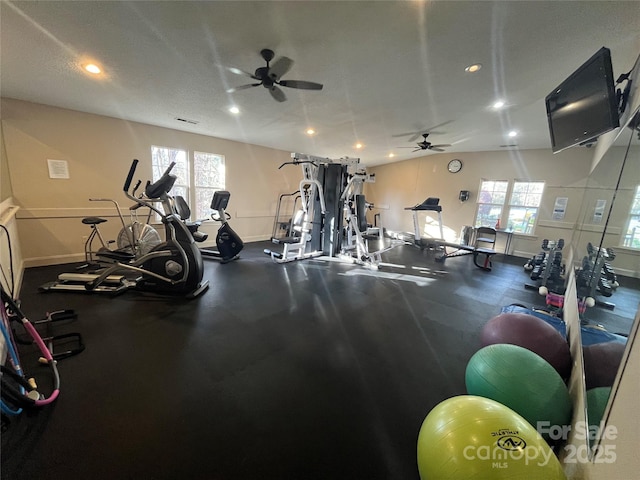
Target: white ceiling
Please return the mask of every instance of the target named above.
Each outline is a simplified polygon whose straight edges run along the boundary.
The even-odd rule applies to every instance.
[[[603,45],[611,49],[615,77],[631,69],[640,51],[640,2],[594,1],[206,1],[3,1],[0,7],[1,37],[0,92],[3,96],[329,158],[360,157],[367,166],[389,162],[388,153],[397,154],[393,161],[425,155],[410,148],[411,132],[430,130],[429,142],[451,144],[447,152],[500,150],[502,145],[516,143],[520,149],[551,148],[543,98]],[[284,88],[288,101],[278,104],[264,88],[257,87],[230,94],[225,89],[252,81],[229,71],[228,66],[251,72],[265,64],[258,53],[265,47],[294,60],[293,68],[281,78],[312,81],[324,84],[322,92]],[[78,65],[89,58],[103,66],[105,77],[97,80],[81,72]],[[489,108],[498,97],[506,100],[508,107],[497,113]],[[465,73],[465,66],[480,62],[483,68],[475,74]],[[242,112],[235,117],[226,110],[235,103]],[[311,139],[304,132],[309,125],[319,132]],[[520,132],[515,141],[504,134],[511,129]],[[175,121],[175,117],[196,121],[197,126]],[[353,148],[357,141],[364,143],[362,151]]]

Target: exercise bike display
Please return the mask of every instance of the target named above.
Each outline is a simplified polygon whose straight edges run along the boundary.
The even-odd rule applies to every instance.
[[[202,256],[188,228],[174,212],[172,199],[168,194],[176,180],[176,176],[170,173],[176,162],[171,163],[159,179],[153,183],[147,181],[143,194],[136,198],[136,192],[140,185],[140,180],[129,193],[138,162],[134,158],[123,188],[125,195],[142,207],[148,208],[160,215],[165,231],[165,241],[155,246],[146,254],[127,263],[113,258],[104,258],[99,251],[95,254],[101,261],[110,262],[109,266],[95,274],[61,274],[56,281],[41,287],[41,291],[80,291],[120,293],[129,288],[165,294],[183,295],[189,298],[196,297],[208,288],[208,281],[203,281],[203,265]],[[125,273],[138,275],[135,279],[128,278]],[[162,211],[153,204],[160,201],[162,207]]]
[[[216,236],[216,245],[218,250],[207,248],[201,248],[200,251],[203,257],[218,260],[222,263],[227,263],[239,258],[239,254],[244,246],[243,241],[227,222],[230,217],[225,211],[230,199],[230,192],[226,191],[216,191],[213,196],[210,207],[214,211],[211,215],[212,220],[217,221],[221,223]]]

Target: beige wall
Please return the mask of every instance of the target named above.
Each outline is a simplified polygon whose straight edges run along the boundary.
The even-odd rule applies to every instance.
[[[130,203],[123,194],[122,187],[133,158],[141,160],[136,175],[143,180],[151,178],[150,145],[157,145],[209,152],[224,155],[226,162],[226,186],[232,195],[228,210],[232,217],[231,224],[244,241],[267,240],[271,235],[277,195],[297,189],[301,174],[298,168],[277,169],[280,164],[290,159],[290,152],[278,150],[95,115],[10,99],[2,98],[2,126],[14,201],[19,206],[18,225],[26,266],[79,261],[83,251],[83,238],[89,234],[89,228],[81,223],[81,218],[91,215],[114,215],[114,209],[105,204],[90,203],[89,198],[113,198],[126,208]],[[49,179],[47,159],[67,160],[70,174],[70,179]],[[102,229],[106,237],[113,240],[120,228],[119,221],[113,216]],[[213,242],[217,226],[212,222],[203,226]]]

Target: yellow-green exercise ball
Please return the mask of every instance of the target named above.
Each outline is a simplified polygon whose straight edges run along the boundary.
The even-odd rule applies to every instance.
[[[419,433],[417,445],[417,462],[421,480],[486,480],[490,479],[505,480],[555,480],[566,479],[562,466],[547,443],[525,419],[509,408],[491,399],[469,395],[462,395],[447,399],[432,409],[424,420]]]

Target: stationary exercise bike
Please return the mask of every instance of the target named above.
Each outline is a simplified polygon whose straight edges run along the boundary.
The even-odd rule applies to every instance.
[[[131,220],[129,224],[126,223],[118,202],[112,199],[104,198],[89,198],[90,202],[111,202],[115,208],[122,226],[116,240],[105,241],[99,229],[99,225],[108,219],[94,216],[82,218],[82,223],[90,226],[91,232],[85,243],[85,264],[77,268],[80,269],[95,267],[100,267],[98,260],[98,251],[101,257],[106,257],[123,262],[129,262],[146,254],[162,241],[159,234],[150,224],[150,218],[153,211],[149,210],[144,223],[139,222],[137,213],[141,205],[136,203],[129,209]],[[97,240],[100,245],[96,250],[94,244]],[[111,247],[115,243],[115,248]]]
[[[230,199],[230,193],[227,191],[215,191],[210,207],[214,211],[211,215],[212,219],[221,223],[216,236],[216,243],[218,250],[207,248],[201,248],[200,251],[204,258],[209,258],[221,261],[221,263],[227,263],[239,258],[239,254],[244,245],[242,240],[238,235],[231,227],[228,222],[229,216],[225,211]]]
[[[176,162],[171,163],[159,179],[153,183],[147,182],[142,195],[136,197],[136,192],[140,185],[140,180],[129,193],[138,161],[134,158],[123,188],[125,195],[141,206],[149,208],[160,215],[165,231],[165,241],[155,246],[146,254],[130,262],[108,259],[113,263],[98,274],[61,274],[56,282],[40,287],[45,291],[56,291],[61,290],[120,293],[128,288],[132,288],[164,294],[184,295],[188,298],[196,297],[208,288],[208,281],[203,281],[203,265],[202,256],[189,230],[174,212],[171,198],[168,194],[176,180],[176,176],[170,173]],[[132,281],[120,272],[132,273],[140,275]],[[163,211],[155,207],[154,202],[161,202]],[[100,259],[100,252],[96,253]]]

